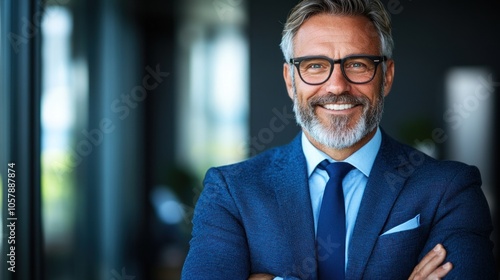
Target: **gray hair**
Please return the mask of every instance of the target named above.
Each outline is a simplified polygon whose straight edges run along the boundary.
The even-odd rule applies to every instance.
[[[392,27],[390,17],[380,0],[303,0],[292,9],[288,18],[285,24],[280,45],[286,62],[288,62],[293,56],[294,49],[293,40],[300,27],[309,18],[315,15],[324,13],[336,15],[356,16],[359,15],[364,16],[370,20],[374,25],[379,36],[382,55],[391,58],[394,45],[391,31]]]

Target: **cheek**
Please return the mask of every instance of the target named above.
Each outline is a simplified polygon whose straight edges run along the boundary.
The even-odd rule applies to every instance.
[[[373,82],[366,85],[360,85],[355,89],[357,93],[356,96],[361,96],[369,101],[370,104],[373,105],[377,104],[380,98],[380,93],[382,89],[382,87],[379,81],[375,82],[374,80]]]

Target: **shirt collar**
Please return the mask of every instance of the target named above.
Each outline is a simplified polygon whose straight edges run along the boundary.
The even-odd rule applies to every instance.
[[[382,139],[381,129],[377,127],[377,131],[370,141],[346,159],[344,161],[349,163],[359,170],[368,178],[374,162],[381,145]],[[323,152],[314,147],[307,138],[303,132],[302,134],[302,147],[306,160],[307,164],[308,176],[310,177],[319,163],[325,159],[327,159],[331,162],[336,162]]]

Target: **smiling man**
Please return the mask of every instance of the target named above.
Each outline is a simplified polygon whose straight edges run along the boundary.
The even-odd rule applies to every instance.
[[[394,78],[395,67],[392,58],[391,21],[381,2],[366,0],[303,0],[293,9],[285,25],[281,46],[285,58],[284,79],[302,132],[289,145],[273,149],[241,163],[209,169],[204,182],[204,190],[196,207],[191,247],[183,271],[182,279],[439,279],[446,276],[452,279],[497,279],[492,251],[493,245],[489,238],[493,228],[488,206],[481,189],[481,180],[477,168],[456,162],[438,161],[394,140],[379,128],[385,97],[389,94]]]
[[[368,18],[361,16],[334,16],[327,14],[321,14],[308,19],[300,28],[294,38],[294,54],[296,58],[288,58],[289,63],[284,65],[284,76],[289,94],[294,102],[294,109],[297,119],[309,141],[316,147],[338,161],[343,160],[365,145],[374,135],[382,116],[383,99],[389,92],[394,78],[394,62],[381,55],[382,51],[377,39],[372,38],[376,31]],[[302,83],[296,83],[293,66],[295,65]],[[376,72],[384,62],[386,70]]]

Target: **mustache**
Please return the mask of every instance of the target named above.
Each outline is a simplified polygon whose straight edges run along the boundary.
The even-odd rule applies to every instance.
[[[318,96],[314,96],[308,101],[309,105],[313,107],[315,106],[322,105],[330,103],[346,103],[355,104],[368,105],[370,104],[370,100],[365,96],[355,96],[351,94],[346,92],[339,95],[334,94],[330,93],[326,95]]]

